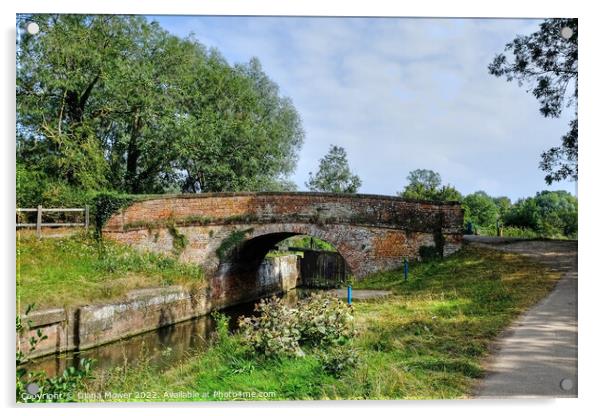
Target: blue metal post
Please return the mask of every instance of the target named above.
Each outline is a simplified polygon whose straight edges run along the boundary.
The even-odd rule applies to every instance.
[[[409,264],[407,259],[408,258],[404,259],[404,281],[407,281],[408,277],[409,268]]]
[[[352,303],[352,286],[350,285],[348,285],[347,292],[347,301],[348,305],[351,305]]]

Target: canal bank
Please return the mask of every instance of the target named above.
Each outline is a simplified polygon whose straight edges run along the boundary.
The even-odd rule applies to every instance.
[[[168,368],[180,361],[196,354],[202,353],[209,345],[216,326],[215,318],[209,314],[155,329],[129,337],[80,351],[72,351],[42,356],[27,363],[25,367],[31,371],[43,371],[50,377],[61,374],[69,367],[79,368],[80,360],[85,358],[93,360],[95,370],[101,373],[114,368],[134,367],[141,363],[151,364],[159,370]],[[343,301],[348,302],[348,289],[312,289],[300,287],[273,295],[289,306],[314,293],[326,292]],[[256,315],[255,306],[258,300],[222,309],[220,313],[228,318],[231,333],[238,328],[239,317]],[[353,295],[353,302],[387,298],[392,295],[392,291],[380,290],[354,290]]]
[[[142,362],[149,362],[160,368],[167,368],[179,361],[195,353],[201,352],[206,348],[215,329],[215,319],[210,315],[204,315],[173,324],[164,326],[128,337],[83,350],[74,350],[51,354],[39,357],[27,363],[25,367],[32,371],[43,371],[50,377],[61,374],[68,367],[78,368],[80,360],[84,358],[94,360],[94,369],[101,373],[116,367],[124,368],[138,365]],[[236,330],[238,323],[238,318],[242,316],[250,316],[254,311],[256,300],[224,309],[219,312],[228,316],[231,330]],[[297,300],[299,295],[304,296],[299,289],[277,295],[290,303]]]
[[[111,303],[64,308],[55,308],[37,311],[21,317],[27,329],[17,336],[17,350],[23,352],[28,359],[47,355],[72,351],[81,351],[150,331],[209,314],[212,310],[221,310],[237,304],[243,304],[273,294],[283,293],[297,287],[300,278],[298,258],[295,254],[264,259],[257,272],[253,291],[240,291],[240,296],[228,299],[219,299],[211,292],[215,291],[217,276],[208,282],[204,281],[191,288],[186,288],[178,285],[134,290],[127,293],[126,298]],[[32,351],[29,341],[31,337],[36,338],[39,330],[44,336]]]
[[[353,314],[357,333],[352,342],[360,362],[335,378],[323,365],[333,354],[325,354],[321,348],[306,347],[304,356],[267,358],[260,354],[250,352],[240,334],[236,332],[230,337],[213,337],[207,348],[197,353],[193,353],[163,370],[151,363],[115,369],[105,375],[95,374],[95,379],[85,386],[84,392],[119,394],[131,392],[151,392],[160,400],[221,400],[212,393],[216,391],[258,391],[273,392],[272,400],[317,399],[432,399],[467,397],[478,379],[484,374],[482,364],[487,354],[489,342],[519,314],[545,296],[554,285],[559,276],[545,267],[519,255],[474,247],[468,247],[461,252],[446,259],[411,265],[409,278],[405,280],[403,271],[379,274],[354,284],[353,293],[359,295],[361,290],[385,290],[393,292],[386,300],[354,301]],[[176,396],[183,391],[192,393],[186,397]]]

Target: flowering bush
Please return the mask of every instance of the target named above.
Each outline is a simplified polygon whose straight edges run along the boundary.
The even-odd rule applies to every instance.
[[[315,346],[319,345],[324,346],[337,345],[341,345],[348,342],[354,335],[352,308],[334,297],[330,295],[320,293],[311,295],[310,297],[300,302],[298,311],[299,323],[299,329],[301,333],[301,342],[306,342]]]
[[[299,330],[298,311],[284,305],[280,299],[274,297],[268,301],[262,300],[255,306],[255,311],[258,312],[258,316],[245,317],[240,318],[239,323],[240,331],[244,340],[256,351],[268,356],[280,355],[301,356],[304,354],[300,347],[299,342],[301,335]]]
[[[314,347],[319,346],[323,348],[347,343],[354,336],[352,309],[329,294],[314,294],[308,298],[300,301],[293,307],[286,306],[280,299],[273,298],[268,301],[263,300],[256,305],[257,316],[245,317],[241,318],[239,322],[240,331],[244,340],[256,351],[267,356],[285,355],[290,356],[303,356],[304,352],[301,347],[304,343]]]
[[[350,345],[340,345],[319,352],[318,357],[323,369],[328,373],[335,376],[339,376],[347,369],[357,366],[359,359],[358,351]]]

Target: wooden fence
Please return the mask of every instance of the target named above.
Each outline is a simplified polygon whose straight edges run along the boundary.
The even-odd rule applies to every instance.
[[[41,231],[42,227],[84,227],[87,231],[89,227],[89,206],[86,205],[84,208],[43,208],[41,205],[36,208],[16,208],[17,213],[22,212],[37,212],[36,223],[16,223],[16,228],[36,228],[36,235],[41,238]],[[84,218],[84,222],[43,222],[43,212],[67,212],[82,213]]]

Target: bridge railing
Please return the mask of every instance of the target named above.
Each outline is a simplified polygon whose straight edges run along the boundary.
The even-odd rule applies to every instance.
[[[42,227],[82,227],[88,230],[90,221],[89,218],[89,206],[87,205],[82,208],[45,208],[40,205],[36,208],[16,208],[17,216],[16,228],[35,228],[37,238],[41,237],[42,231]],[[83,222],[43,222],[44,213],[81,213],[83,216]],[[36,212],[36,222],[19,222],[20,217],[19,213],[31,213]]]

